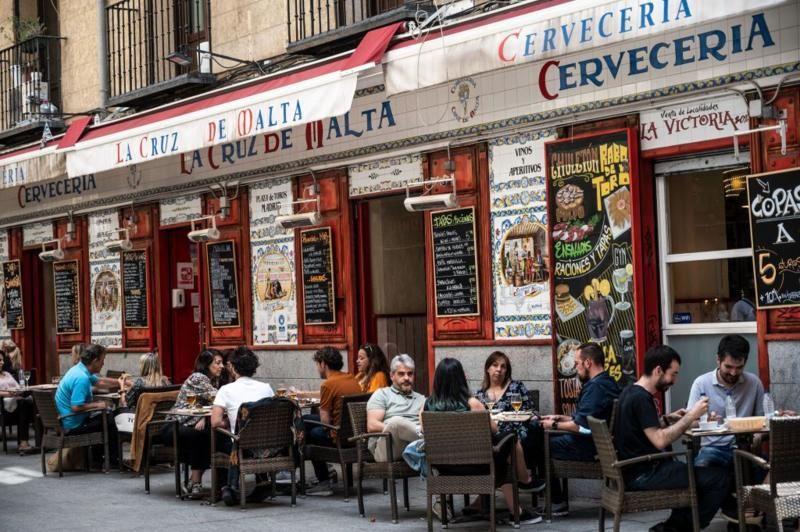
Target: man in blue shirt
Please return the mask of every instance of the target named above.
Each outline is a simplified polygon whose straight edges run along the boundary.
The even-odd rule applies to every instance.
[[[59,382],[55,397],[56,405],[62,418],[62,425],[68,435],[76,435],[94,432],[102,430],[103,419],[102,412],[107,407],[104,401],[93,401],[92,386],[99,379],[96,375],[103,367],[106,351],[104,347],[96,344],[90,344],[81,354],[81,361],[70,369]],[[109,461],[113,464],[116,460],[116,453],[110,451],[116,449],[117,433],[112,416],[106,416],[109,441]]]
[[[603,350],[598,344],[589,342],[578,347],[575,359],[577,374],[582,385],[575,412],[572,416],[560,415],[544,415],[540,421],[540,428],[566,431],[572,434],[551,437],[550,442],[551,457],[560,460],[595,461],[596,450],[588,428],[588,415],[600,419],[610,419],[614,400],[621,394],[618,385],[604,369],[605,357]],[[552,511],[554,516],[562,516],[567,514],[567,502],[563,497],[561,486],[555,479],[551,482],[552,496]],[[543,444],[544,433],[541,429],[537,437],[541,439],[541,451],[534,454],[538,457],[540,475],[544,473],[544,463]]]
[[[737,417],[759,416],[764,414],[763,409],[764,388],[760,380],[756,375],[743,371],[748,358],[750,346],[746,339],[739,335],[727,335],[722,337],[717,350],[717,368],[698,377],[693,383],[687,405],[694,405],[703,395],[709,399],[709,418],[724,416],[727,398],[731,397],[735,406]],[[734,436],[704,437],[701,449],[695,458],[695,465],[700,466],[714,465],[729,468],[733,468],[733,450],[735,446]]]

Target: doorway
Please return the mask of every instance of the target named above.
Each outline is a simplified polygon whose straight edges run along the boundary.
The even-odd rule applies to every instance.
[[[162,324],[162,360],[169,371],[172,382],[180,383],[192,373],[195,359],[200,351],[205,347],[202,332],[202,286],[199,269],[199,244],[188,240],[189,227],[183,227],[172,229],[162,230],[160,236],[163,254],[166,259],[161,267],[167,270],[161,272],[163,291],[161,295],[164,310]]]
[[[25,368],[34,370],[31,382],[37,384],[50,382],[51,377],[61,375],[56,340],[55,305],[52,263],[41,261],[38,256],[41,249],[25,250],[22,257],[23,305],[25,346],[28,353],[23,353]]]
[[[407,353],[416,361],[416,389],[423,393],[427,391],[428,378],[426,281],[425,274],[424,213],[409,213],[403,206],[404,196],[391,196],[363,201],[357,204],[358,253],[360,304],[360,343],[373,342],[380,346],[390,359],[399,353]]]

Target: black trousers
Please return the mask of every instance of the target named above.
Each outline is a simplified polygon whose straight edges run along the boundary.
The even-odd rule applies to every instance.
[[[108,438],[109,458],[109,463],[116,468],[118,462],[117,447],[118,435],[116,425],[112,413],[106,412],[106,422]],[[103,417],[101,412],[91,412],[88,418],[79,427],[66,431],[67,435],[78,435],[102,431],[103,423]],[[93,452],[102,451],[102,445],[93,446]]]
[[[26,397],[17,399],[17,406],[14,412],[4,412],[4,417],[6,424],[11,424],[16,423],[20,441],[28,441],[29,437],[29,425],[35,421],[35,411],[34,402],[32,397]]]
[[[188,464],[194,469],[204,470],[210,468],[210,429],[207,422],[204,430],[197,430],[191,426],[178,425],[178,434],[179,462]],[[231,439],[223,435],[215,434],[215,447],[218,452],[230,453],[232,448]],[[162,441],[168,443],[172,441],[175,424],[166,424],[162,430],[161,435]]]

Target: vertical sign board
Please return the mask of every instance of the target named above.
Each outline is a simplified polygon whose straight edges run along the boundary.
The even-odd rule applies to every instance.
[[[55,299],[55,307],[57,334],[73,334],[80,333],[80,275],[79,264],[77,260],[53,262],[53,268]]]
[[[5,294],[2,304],[4,306],[7,328],[12,330],[17,329],[24,329],[23,299],[21,273],[21,268],[19,259],[2,262],[4,292]]]
[[[786,171],[774,172],[749,176],[747,182],[754,267],[755,272],[756,304],[758,309],[788,307],[800,305],[800,243],[796,242],[800,239],[800,170],[793,169]]]
[[[473,207],[431,212],[432,243],[433,255],[436,317],[474,316],[479,314],[479,302],[478,269],[476,254],[475,231],[475,211]]]
[[[234,240],[207,243],[207,252],[211,324],[212,328],[228,328],[240,326],[240,313],[238,295],[238,283]]]
[[[605,352],[606,370],[622,387],[636,379],[635,322],[633,302],[633,262],[631,233],[632,217],[632,189],[631,158],[626,130],[547,143],[547,168],[549,224],[553,262],[554,344],[554,363],[558,381],[557,391],[562,413],[570,414],[574,411],[580,389],[575,366],[575,351],[580,344],[591,341],[599,344]]]
[[[124,328],[148,328],[148,267],[147,250],[140,250],[124,251],[121,256],[122,268],[123,302]]]
[[[334,324],[336,320],[335,295],[331,227],[314,229],[301,231],[301,245],[304,315],[306,324]]]

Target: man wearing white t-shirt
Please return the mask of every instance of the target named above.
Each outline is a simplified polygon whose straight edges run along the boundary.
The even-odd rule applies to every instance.
[[[224,427],[236,433],[237,418],[240,405],[244,403],[254,402],[274,395],[273,391],[269,384],[252,379],[259,364],[258,359],[253,352],[242,346],[233,351],[230,357],[228,370],[234,378],[234,382],[223,386],[217,391],[211,414],[211,427]],[[229,486],[223,487],[222,496],[226,504],[233,505],[238,498],[235,483],[236,477],[229,475]],[[258,485],[256,491],[250,496],[250,500],[263,499],[268,494]]]

